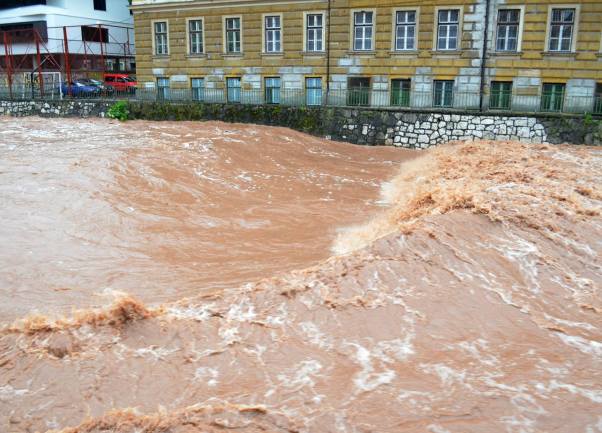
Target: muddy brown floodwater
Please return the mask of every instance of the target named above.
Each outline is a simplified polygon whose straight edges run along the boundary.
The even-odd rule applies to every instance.
[[[602,433],[602,216],[602,149],[498,142],[456,143],[420,153],[333,143],[279,128],[213,123],[163,123],[1,118],[0,123],[0,225],[0,432],[122,433],[263,432],[336,433]]]

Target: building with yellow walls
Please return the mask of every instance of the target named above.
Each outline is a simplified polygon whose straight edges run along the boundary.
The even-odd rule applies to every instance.
[[[135,22],[138,81],[141,89],[153,89],[165,97],[177,98],[186,95],[199,100],[240,102],[425,107],[485,108],[520,111],[602,111],[602,2],[598,0],[580,0],[572,2],[547,0],[245,0],[134,0],[132,7]]]

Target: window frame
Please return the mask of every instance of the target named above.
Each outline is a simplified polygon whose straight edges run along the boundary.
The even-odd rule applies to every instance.
[[[394,52],[400,53],[417,51],[418,50],[420,18],[420,7],[418,6],[416,7],[411,7],[397,8],[393,9],[392,14],[392,40],[391,51]],[[409,49],[397,49],[397,29],[398,25],[397,20],[397,16],[398,12],[411,12],[411,11],[415,12],[415,20],[414,24],[415,28],[414,40],[414,44],[413,48]]]
[[[433,43],[433,51],[445,53],[446,52],[454,52],[462,50],[462,31],[464,10],[464,6],[460,5],[447,5],[443,6],[439,6],[435,7],[434,20]],[[439,15],[440,11],[445,11],[448,10],[458,10],[458,26],[456,49],[438,49],[439,31]]]
[[[194,101],[203,102],[205,99],[205,93],[206,85],[205,87],[206,81],[206,77],[191,77],[190,80],[191,95],[191,99]],[[193,82],[194,84],[195,80],[202,80],[203,85],[200,87],[194,87]],[[201,89],[201,93],[199,97],[195,99],[195,89]]]
[[[243,19],[242,15],[227,15],[222,17],[223,35],[223,54],[228,55],[236,56],[243,55],[244,51],[243,25]],[[239,51],[228,51],[228,37],[227,20],[231,19],[239,19],[240,49]]]
[[[512,109],[512,100],[514,83],[512,81],[492,80],[490,84],[490,88],[489,103],[488,108],[495,110],[504,110],[504,111]],[[504,85],[509,84],[509,89],[508,102],[507,106],[503,106],[502,104],[498,104],[494,107],[491,102],[493,98],[494,92],[494,85],[500,85]],[[503,97],[498,97],[500,101],[504,101]]]
[[[170,48],[169,25],[169,19],[158,19],[151,21],[152,39],[152,48],[154,57],[165,57],[170,55]],[[166,53],[157,53],[157,45],[156,24],[159,23],[166,23],[166,33],[165,31],[166,39]]]
[[[443,79],[434,79],[433,82],[433,95],[432,106],[435,108],[453,108],[454,100],[454,96],[455,80]],[[451,100],[449,105],[445,105],[445,98],[444,96],[440,105],[436,104],[437,87],[437,83],[451,83]],[[445,93],[445,89],[443,89],[443,93]]]
[[[303,13],[303,18],[304,22],[303,27],[303,53],[326,53],[326,42],[327,44],[326,36],[327,18],[325,13],[321,11],[307,11]],[[322,17],[321,35],[322,39],[322,50],[308,50],[308,34],[309,30],[308,21],[308,17],[313,15],[321,15]]]
[[[576,53],[577,41],[579,33],[580,12],[581,6],[580,4],[552,4],[548,6],[548,12],[546,26],[546,32],[544,52],[548,54],[572,54]],[[573,24],[573,28],[571,36],[571,45],[569,51],[561,50],[550,50],[551,28],[552,22],[553,9],[575,9]]]
[[[347,85],[346,106],[365,106],[369,107],[371,105],[372,87],[373,83],[372,76],[348,76],[347,79]],[[355,88],[355,89],[350,86],[351,80],[355,79],[360,80],[367,80],[368,85],[366,91],[363,87]],[[354,93],[349,92],[356,92],[359,88],[360,93],[355,94],[356,99],[360,102],[356,103],[350,103],[351,100],[354,100]],[[365,97],[365,103],[361,103],[364,101],[364,95]],[[366,95],[363,94],[364,90],[366,93]]]
[[[107,10],[107,1],[105,0],[100,0],[101,1],[103,2],[104,6],[104,8],[100,7],[97,8],[96,2],[99,1],[97,0],[93,0],[93,10],[96,11],[102,11],[106,12]]]
[[[264,100],[265,104],[270,105],[280,105],[282,101],[281,93],[282,87],[282,78],[279,76],[265,76],[263,80]],[[278,87],[274,86],[268,86],[268,80],[278,80],[279,85]],[[278,91],[270,95],[270,99],[268,102],[268,90],[278,89],[276,90]],[[276,99],[273,95],[277,95]]]
[[[350,9],[350,16],[351,17],[350,24],[350,51],[357,53],[370,53],[376,51],[375,42],[376,44],[376,32],[377,16],[376,9]],[[370,26],[372,29],[371,40],[371,45],[370,49],[356,49],[355,44],[355,34],[356,28],[355,17],[357,13],[372,13],[372,22]],[[367,28],[369,25],[363,25],[362,28]]]
[[[553,83],[547,82],[542,83],[541,92],[540,110],[543,112],[564,112],[564,106],[566,102],[566,83],[557,82]],[[544,107],[545,97],[545,90],[546,86],[562,86],[562,94],[561,105],[558,110],[548,107]],[[550,100],[550,105],[554,104],[554,100]],[[557,98],[557,96],[554,97]]]
[[[602,114],[602,81],[600,82],[596,82],[596,85],[594,89],[594,101],[593,110],[592,110],[594,114]]]
[[[305,76],[304,79],[305,106],[322,106],[324,102],[324,77],[320,76]],[[319,96],[319,104],[309,104],[309,95],[308,90],[319,90],[320,91]],[[320,79],[320,87],[308,87],[308,80],[317,80]]]
[[[226,78],[225,76],[226,98],[226,103],[229,103],[238,104],[242,103],[242,77],[240,76],[227,76]],[[238,93],[239,99],[238,101],[232,100],[230,97],[230,88],[227,84],[231,81],[229,80],[238,80],[240,86],[236,88],[239,89]],[[237,87],[232,87],[233,90]]]
[[[390,80],[390,96],[389,103],[391,107],[411,107],[412,78],[402,77],[392,77]],[[394,83],[398,83],[397,82],[401,83],[405,83],[409,84],[408,88],[404,89],[401,85],[399,89],[400,93],[399,97],[401,100],[403,94],[407,89],[407,104],[403,103],[394,103],[395,99],[394,87]]]
[[[171,83],[170,77],[162,76],[158,77],[156,77],[157,99],[160,100],[168,100],[170,99],[170,95]],[[160,80],[166,80],[166,81],[168,85],[166,86],[160,86],[159,84]],[[162,89],[167,89],[167,91],[163,90],[163,92]]]
[[[525,9],[525,5],[513,5],[509,4],[507,5],[499,5],[495,12],[495,37],[492,42],[493,44],[492,51],[498,53],[522,53],[522,46],[524,23]],[[519,10],[519,22],[517,32],[517,45],[516,50],[497,50],[497,44],[499,32],[499,12],[502,10]]]
[[[283,19],[283,13],[267,13],[262,15],[262,54],[284,54],[284,42]],[[276,51],[268,51],[268,42],[267,33],[269,30],[267,27],[267,18],[271,17],[278,17],[280,22],[279,30],[280,38],[280,50]]]
[[[187,56],[202,56],[206,54],[205,21],[204,17],[187,17],[186,20],[186,29],[187,51]],[[192,52],[192,43],[191,39],[192,33],[190,29],[190,23],[196,21],[201,21],[201,40],[202,48],[201,52],[197,53]]]

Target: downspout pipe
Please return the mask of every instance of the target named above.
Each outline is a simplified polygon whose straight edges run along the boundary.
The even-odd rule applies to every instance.
[[[326,68],[326,92],[325,105],[328,105],[330,93],[330,73],[331,55],[330,51],[331,39],[331,0],[328,0],[327,23],[327,30],[326,53],[326,59],[327,63]]]
[[[483,44],[481,61],[481,65],[480,93],[479,95],[480,101],[479,105],[481,113],[484,109],[484,95],[486,72],[486,66],[488,46],[489,42],[488,38],[489,26],[490,8],[490,4],[491,0],[485,0],[486,4],[485,15],[485,19],[483,39]]]

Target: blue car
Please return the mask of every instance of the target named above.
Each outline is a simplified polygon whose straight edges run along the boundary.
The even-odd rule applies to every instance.
[[[96,86],[91,85],[76,80],[69,85],[68,86],[66,82],[61,85],[61,93],[65,96],[69,95],[75,97],[95,97],[100,95],[100,89]]]

